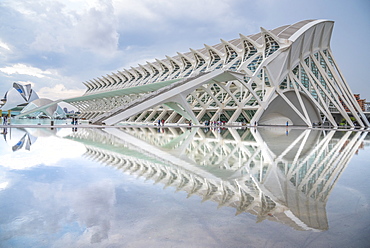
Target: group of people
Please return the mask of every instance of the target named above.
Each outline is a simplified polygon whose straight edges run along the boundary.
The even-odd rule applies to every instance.
[[[204,125],[207,126],[221,126],[221,125],[223,126],[227,123],[224,121],[208,121],[208,120],[204,122]]]
[[[158,122],[158,126],[162,126],[160,125],[164,126],[165,120],[163,119],[159,119]]]
[[[74,117],[73,116],[71,123],[73,125],[77,125],[78,123],[78,118]]]

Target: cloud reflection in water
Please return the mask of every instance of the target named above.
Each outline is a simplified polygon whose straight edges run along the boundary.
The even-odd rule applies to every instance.
[[[280,223],[292,230],[302,230],[321,231],[329,229],[326,210],[326,204],[332,191],[351,158],[363,144],[366,134],[361,132],[316,131],[292,128],[286,136],[286,129],[273,128],[243,129],[228,129],[166,128],[158,130],[154,128],[86,129],[80,128],[75,132],[61,133],[56,131],[49,135],[33,134],[35,130],[12,130],[12,138],[8,137],[6,145],[2,142],[1,162],[3,174],[0,183],[8,183],[0,193],[1,200],[0,209],[8,215],[1,215],[0,228],[0,243],[17,246],[26,241],[30,247],[48,247],[53,243],[55,247],[72,245],[79,246],[96,245],[100,247],[130,241],[139,246],[153,244],[154,240],[138,235],[147,233],[153,236],[178,238],[177,242],[168,240],[155,243],[177,245],[185,236],[178,231],[170,231],[180,225],[186,230],[199,230],[191,233],[192,239],[200,235],[195,244],[205,246],[222,246],[229,242],[217,239],[217,233],[212,225],[213,234],[205,232],[215,216],[206,217],[214,205],[231,207],[238,216],[246,212],[257,221],[269,225],[265,220]],[[214,204],[197,206],[196,212],[189,212],[187,204],[195,204],[190,198],[183,202],[167,191],[158,191],[163,187],[176,189],[180,194],[185,193],[189,196],[197,195],[205,202]],[[32,141],[29,150],[21,149],[14,151],[10,148],[26,135]],[[231,219],[221,217],[213,220],[220,231]],[[147,212],[148,204],[159,208]],[[175,214],[164,218],[165,211]],[[36,158],[36,163],[25,163]],[[196,225],[190,223],[193,219],[198,221]],[[164,229],[153,228],[160,224]],[[220,217],[226,213],[219,210]],[[273,237],[275,243],[280,238]],[[109,166],[102,168],[101,163]],[[147,185],[152,181],[156,185]]]

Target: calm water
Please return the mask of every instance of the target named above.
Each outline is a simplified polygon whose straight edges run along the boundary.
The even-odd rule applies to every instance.
[[[154,128],[58,129],[39,128],[27,129],[9,128],[1,131],[0,146],[0,247],[370,247],[370,135],[364,132],[316,131],[300,129],[270,128],[246,129]]]

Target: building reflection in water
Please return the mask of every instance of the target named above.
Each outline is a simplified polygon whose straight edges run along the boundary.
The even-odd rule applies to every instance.
[[[236,214],[247,212],[257,216],[257,223],[266,219],[286,224],[298,230],[312,230],[319,231],[328,229],[328,224],[325,206],[331,191],[351,158],[361,145],[367,133],[347,131],[346,132],[321,130],[295,129],[290,130],[287,136],[286,130],[278,128],[238,129],[164,128],[160,132],[155,128],[116,128],[100,129],[80,129],[68,138],[84,143],[87,149],[86,156],[124,171],[175,188],[180,191],[186,191],[189,196],[198,195],[205,201],[215,201],[221,206],[236,208]]]
[[[33,145],[36,141],[38,137],[45,137],[49,136],[56,135],[57,131],[53,129],[43,128],[10,128],[12,127],[6,128],[6,127],[2,129],[1,133],[3,136],[4,141],[10,146],[11,146],[13,152],[15,152],[21,150],[26,150],[30,151],[31,149],[31,145]]]

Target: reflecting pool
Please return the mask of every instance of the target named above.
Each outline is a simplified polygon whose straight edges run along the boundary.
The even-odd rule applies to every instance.
[[[370,247],[370,181],[370,136],[368,132],[283,128],[213,129],[178,127],[153,128],[149,127],[93,128],[24,128],[1,129],[0,144],[0,247]]]

